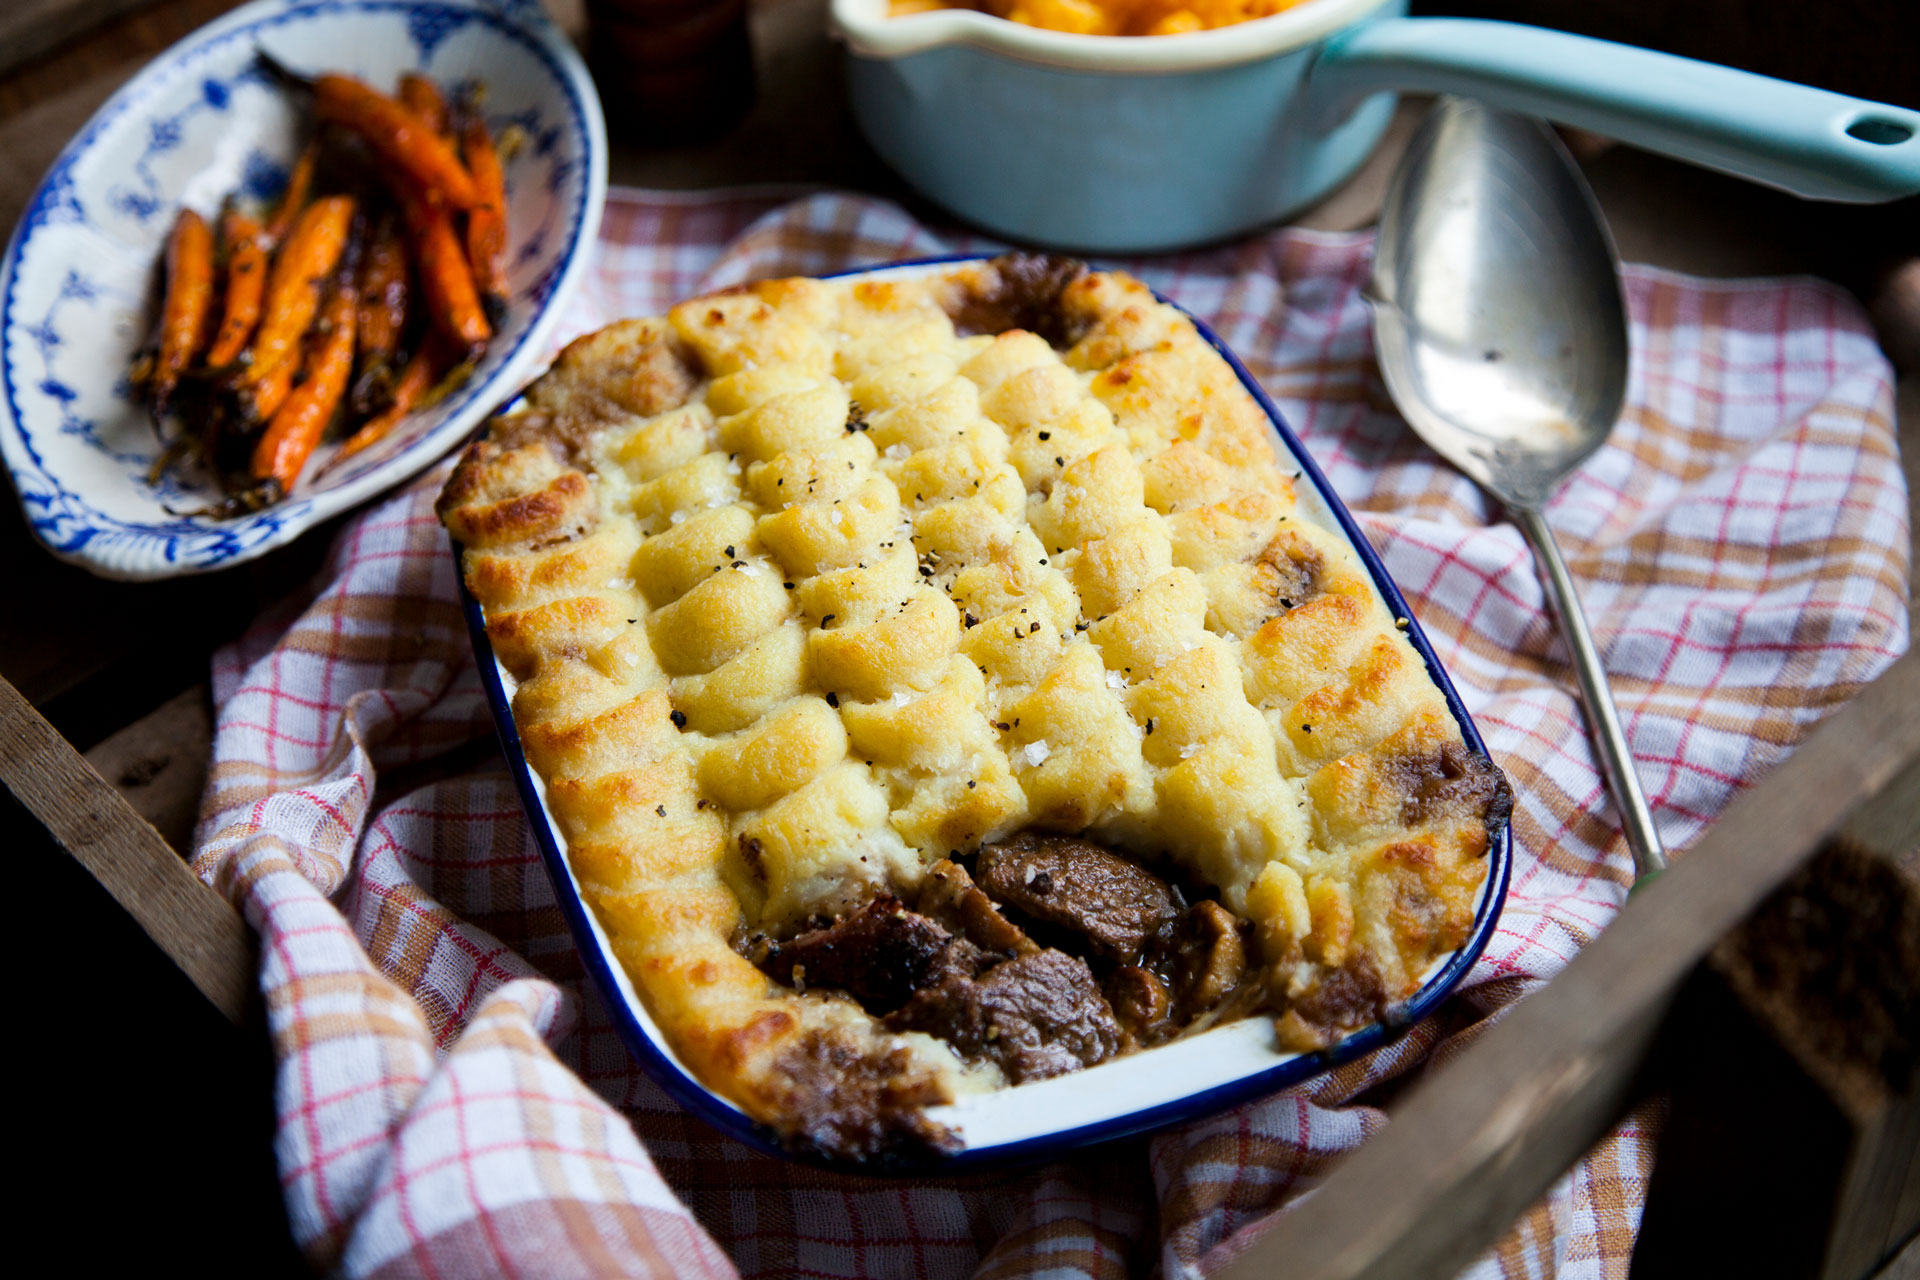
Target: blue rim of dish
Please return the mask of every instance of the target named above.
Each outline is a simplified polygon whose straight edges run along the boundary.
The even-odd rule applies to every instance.
[[[543,806],[514,721],[479,603],[467,588],[461,564],[462,546],[450,537],[461,604],[495,726],[538,849],[583,962],[622,1041],[646,1074],[689,1113],[759,1152],[836,1172],[885,1177],[972,1173],[1036,1163],[1071,1151],[1206,1117],[1288,1088],[1391,1043],[1438,1007],[1478,959],[1499,922],[1513,865],[1510,822],[1490,834],[1487,878],[1471,934],[1436,974],[1385,1018],[1329,1046],[1209,1089],[1107,1119],[994,1146],[870,1163],[836,1160],[784,1147],[775,1132],[712,1093],[649,1037],[629,1008],[614,973],[612,957],[597,945],[587,905],[577,891]],[[1394,617],[1409,619],[1406,633],[1441,692],[1469,747],[1491,760],[1486,744],[1405,599],[1365,535],[1259,382],[1205,322],[1156,293],[1192,322],[1203,339],[1220,354],[1254,398],[1346,536]],[[982,260],[993,254],[962,254],[913,259],[832,273],[831,278]],[[517,395],[488,418],[511,412],[521,401]]]
[[[159,542],[166,562],[204,570],[221,568],[293,523],[312,524],[311,510],[320,499],[363,483],[387,466],[422,449],[445,429],[430,431],[376,466],[347,475],[339,484],[225,523],[184,516],[161,522],[127,520],[107,514],[62,482],[48,464],[21,416],[14,365],[4,336],[12,332],[21,260],[71,170],[104,131],[151,98],[158,85],[236,40],[252,38],[307,17],[353,12],[401,14],[422,9],[454,14],[497,30],[534,56],[560,89],[568,105],[567,121],[578,142],[585,166],[572,215],[573,225],[586,231],[593,151],[587,108],[566,71],[539,32],[520,19],[511,4],[498,9],[467,0],[294,0],[207,38],[204,30],[192,32],[164,51],[98,109],[78,135],[66,144],[41,180],[15,226],[0,262],[0,389],[6,412],[0,428],[16,441],[32,463],[32,478],[41,491],[29,496],[16,472],[12,478],[34,537],[61,559],[75,559],[97,537]],[[551,271],[553,283],[542,306],[551,309],[567,279],[576,276],[595,237],[580,233]],[[486,395],[499,393],[483,379],[449,397],[442,424],[451,422]],[[81,519],[95,524],[81,536],[56,546],[47,533],[53,523]],[[496,374],[519,356],[540,329],[542,316],[536,316],[496,365]],[[415,473],[462,439],[451,434],[441,439],[442,449],[424,452]],[[408,478],[404,472],[347,502],[348,507]],[[191,554],[180,545],[189,538],[206,548]],[[233,20],[239,9],[208,25]],[[46,513],[55,503],[62,509],[57,517]]]

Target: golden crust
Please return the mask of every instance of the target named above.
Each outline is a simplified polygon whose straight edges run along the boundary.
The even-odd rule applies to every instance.
[[[581,448],[595,426],[627,416],[651,417],[686,402],[700,376],[666,326],[659,320],[628,319],[576,339],[561,352],[548,372],[526,391],[533,419],[544,419],[540,434],[563,443],[577,461]]]
[[[598,516],[591,481],[580,471],[563,467],[550,450],[537,443],[508,448],[484,439],[468,447],[439,499],[438,511],[451,533],[467,547],[486,548],[559,541],[583,533]]]
[[[1283,1045],[1313,1048],[1378,1017],[1467,935],[1504,793],[1496,771],[1466,751],[1441,695],[1344,542],[1298,515],[1260,407],[1188,321],[1132,280],[1043,259],[1009,259],[885,282],[772,281],[682,303],[664,320],[626,321],[574,342],[527,395],[528,407],[467,450],[439,501],[500,660],[518,682],[513,711],[582,884],[654,1017],[697,1076],[794,1141],[858,1156],[945,1137],[919,1110],[983,1080],[938,1039],[889,1033],[851,1001],[777,986],[732,945],[746,932],[785,935],[886,893],[911,894],[934,863],[1032,826],[1081,834],[1180,869],[1251,923]]]

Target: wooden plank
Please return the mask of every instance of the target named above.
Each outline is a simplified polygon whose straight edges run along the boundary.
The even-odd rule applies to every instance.
[[[1874,1280],[1920,1280],[1920,1236],[1916,1236],[1905,1245],[1896,1257],[1874,1275]]]
[[[1683,995],[1658,1056],[1672,1107],[1652,1176],[1633,1280],[1687,1280],[1705,1273],[1858,1280],[1879,1268],[1920,1225],[1920,884],[1890,859],[1840,836],[1719,945]]]
[[[1842,1188],[1842,1211],[1874,1198],[1887,1202],[1887,1221],[1878,1231],[1877,1252],[1901,1251],[1888,1268],[1896,1268],[1903,1257],[1911,1268],[1908,1280],[1920,1280],[1920,1080],[1910,1079],[1906,1098],[1884,1103],[1891,1110],[1880,1118],[1880,1131],[1863,1142],[1856,1163],[1858,1178]],[[1915,759],[1884,791],[1850,815],[1839,837],[1845,845],[1870,853],[1892,866],[1914,886],[1920,886],[1920,759]],[[1829,1241],[1829,1272],[1839,1275],[1859,1260],[1846,1254],[1848,1248],[1863,1248],[1873,1256],[1876,1233],[1866,1229],[1851,1233],[1843,1224]],[[1915,945],[1913,937],[1886,940]],[[1877,1162],[1869,1149],[1876,1143],[1880,1151]]]
[[[0,73],[9,70],[71,38],[120,15],[148,6],[156,0],[10,0],[9,4],[0,10]]]
[[[63,93],[73,86],[116,68],[128,75],[155,54],[245,0],[145,0],[101,21],[81,37],[46,49],[38,56],[12,62],[11,68],[0,72],[0,120],[11,117],[34,104]],[[63,136],[47,140],[56,144],[64,142]]]
[[[84,757],[175,850],[187,855],[210,759],[212,736],[210,690],[202,683],[184,691],[148,715],[122,729],[86,752]]]
[[[253,942],[245,923],[224,899],[200,882],[160,836],[6,681],[0,678],[0,781],[137,921],[218,1009],[238,1023],[254,990]]]
[[[1284,1215],[1217,1273],[1216,1280],[1250,1280],[1283,1274],[1291,1280],[1365,1280],[1454,1274],[1482,1251],[1616,1120],[1631,1098],[1654,1034],[1683,981],[1716,943],[1797,868],[1861,800],[1882,791],[1920,751],[1920,654],[1912,654],[1813,735],[1786,764],[1746,792],[1671,871],[1631,901],[1618,919],[1543,992],[1523,1002],[1452,1061],[1410,1090],[1387,1128],[1339,1165],[1318,1193]]]
[[[1873,798],[1850,814],[1842,827],[1841,836],[1846,842],[1894,864],[1906,875],[1920,883],[1920,759],[1909,760],[1904,770]]]
[[[1801,972],[1780,972],[1784,965],[1754,961],[1753,924],[1715,950],[1714,966],[1762,1026],[1788,1051],[1829,1108],[1846,1124],[1848,1140],[1825,1240],[1821,1280],[1855,1280],[1875,1269],[1920,1229],[1920,878],[1882,850],[1863,846],[1842,835],[1816,867],[1828,874],[1811,892],[1770,905],[1773,916],[1787,916],[1802,934],[1814,920],[1851,944],[1851,951],[1829,943],[1820,971],[1808,975],[1806,956],[1799,957]],[[1892,790],[1909,823],[1920,817],[1912,806],[1920,793],[1917,765]],[[1884,834],[1888,826],[1854,817],[1847,826]],[[1916,848],[1909,843],[1900,849],[1910,859]]]

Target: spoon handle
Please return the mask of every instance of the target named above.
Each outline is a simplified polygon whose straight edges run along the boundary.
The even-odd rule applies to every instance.
[[[1571,652],[1601,770],[1621,812],[1623,829],[1636,866],[1637,885],[1666,869],[1667,859],[1623,731],[1605,673],[1572,579],[1551,530],[1540,511],[1531,509],[1513,508],[1513,516],[1541,563],[1561,631]]]

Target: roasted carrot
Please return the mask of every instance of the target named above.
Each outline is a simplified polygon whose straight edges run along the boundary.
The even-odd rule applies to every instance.
[[[306,206],[318,158],[318,142],[314,141],[307,144],[296,161],[283,191],[278,205],[264,228],[266,245],[270,250],[282,243],[292,228],[296,219]]]
[[[163,417],[180,376],[205,341],[213,291],[213,239],[205,220],[192,209],[183,206],[176,218],[166,249],[166,283],[161,315],[158,351],[147,387],[152,414],[156,423]]]
[[[230,203],[221,219],[221,240],[226,253],[225,292],[221,318],[204,363],[217,370],[231,364],[245,347],[258,320],[268,271],[267,248],[262,228],[256,220]]]
[[[357,294],[350,271],[331,284],[317,331],[306,357],[303,381],[293,389],[274,414],[252,455],[251,476],[255,482],[277,482],[281,493],[289,492],[339,406],[353,364]]]
[[[297,347],[277,364],[249,381],[237,391],[235,400],[236,422],[241,430],[250,432],[269,420],[288,396],[301,363]]]
[[[504,263],[507,244],[504,175],[499,156],[483,117],[476,111],[465,113],[461,129],[464,155],[479,199],[467,214],[466,239],[468,257],[475,284],[489,308],[490,315],[497,316],[505,306],[508,294]]]
[[[429,203],[402,181],[392,187],[409,230],[415,266],[428,315],[436,327],[460,347],[463,355],[474,354],[489,341],[493,332],[481,305],[465,253],[454,230],[448,209]]]
[[[392,386],[389,403],[384,410],[367,421],[347,439],[336,456],[336,461],[350,457],[381,440],[408,415],[431,387],[448,357],[443,344],[430,336],[409,360]]]
[[[361,278],[356,328],[360,374],[353,388],[352,401],[355,411],[363,415],[373,412],[384,404],[402,331],[405,326],[410,293],[409,270],[405,242],[391,216],[382,219],[372,239]]]
[[[430,78],[417,72],[410,71],[403,74],[399,83],[399,95],[402,103],[418,115],[436,134],[445,135],[448,131],[448,109],[445,99],[436,83]]]
[[[351,197],[331,196],[314,201],[301,212],[272,266],[267,287],[264,313],[252,344],[250,364],[239,376],[241,386],[260,382],[296,354],[297,345],[318,309],[322,284],[338,263],[347,247],[354,220],[355,203]]]
[[[361,137],[376,154],[418,185],[428,201],[468,209],[477,201],[473,181],[446,140],[407,105],[347,76],[331,73],[318,77],[314,84],[316,109],[321,120],[341,125]]]

